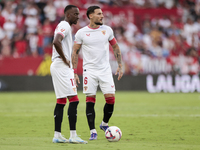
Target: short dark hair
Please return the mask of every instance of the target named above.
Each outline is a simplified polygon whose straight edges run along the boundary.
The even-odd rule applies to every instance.
[[[100,7],[98,6],[91,6],[87,9],[87,13],[86,13],[88,18],[90,19],[89,16],[90,14],[94,13],[95,8],[96,9],[100,9]]]
[[[77,8],[77,6],[73,5],[67,5],[64,10],[64,13],[66,13],[66,11],[67,11],[74,7]]]

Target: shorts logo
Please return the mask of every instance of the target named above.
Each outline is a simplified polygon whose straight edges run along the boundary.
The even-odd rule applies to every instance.
[[[112,88],[114,88],[114,85],[111,85]]]
[[[75,93],[77,89],[75,88],[73,88],[73,90]]]
[[[86,86],[84,86],[84,91],[87,91],[88,87]]]
[[[105,36],[106,32],[104,29],[102,32]]]

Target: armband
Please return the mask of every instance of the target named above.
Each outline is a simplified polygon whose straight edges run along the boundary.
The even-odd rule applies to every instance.
[[[74,70],[74,74],[77,74],[77,69],[76,68],[72,69]]]

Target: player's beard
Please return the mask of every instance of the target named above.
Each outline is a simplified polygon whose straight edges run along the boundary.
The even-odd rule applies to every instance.
[[[93,22],[97,25],[103,25],[103,23],[97,22]]]

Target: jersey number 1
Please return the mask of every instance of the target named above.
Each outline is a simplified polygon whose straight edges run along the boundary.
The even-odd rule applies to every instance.
[[[69,80],[71,80],[72,87],[73,85],[74,87],[74,78]]]

